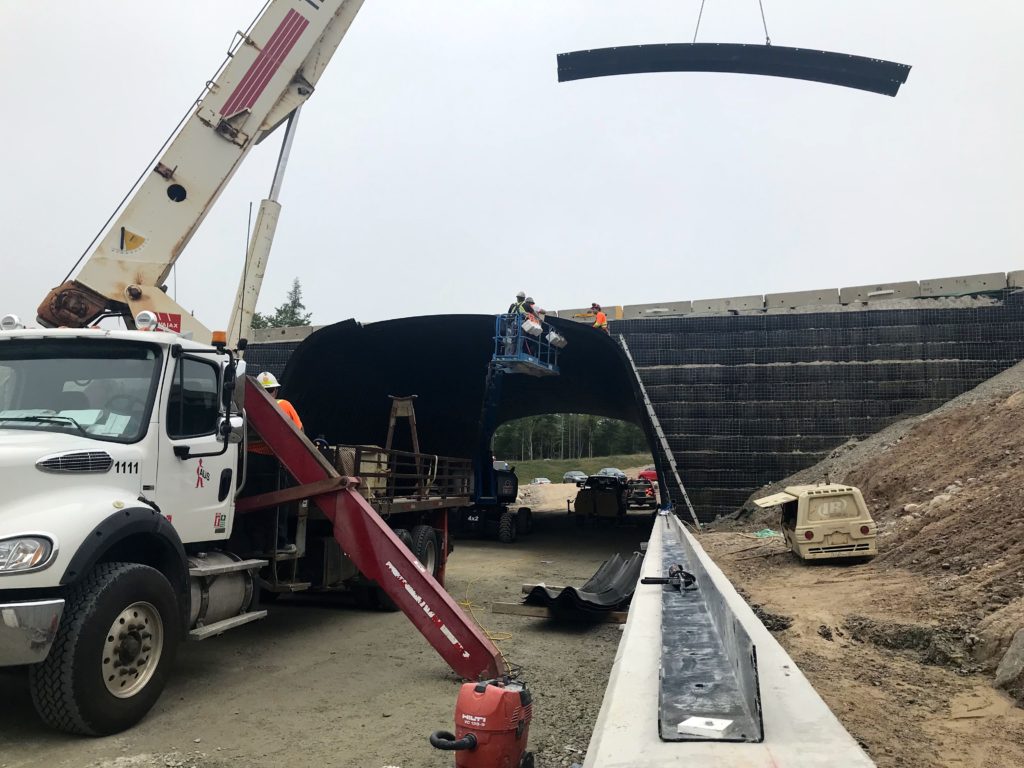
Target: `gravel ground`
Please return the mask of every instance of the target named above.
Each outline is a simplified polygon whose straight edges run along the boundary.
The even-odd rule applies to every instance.
[[[315,765],[360,768],[438,768],[452,765],[452,755],[433,751],[426,740],[431,730],[451,729],[459,681],[402,615],[359,611],[339,598],[299,597],[277,603],[266,620],[216,639],[183,647],[169,688],[147,718],[130,732],[109,738],[83,739],[50,732],[35,718],[23,674],[0,671],[0,767],[16,768],[31,766],[117,768]],[[637,527],[577,529],[564,512],[564,499],[555,511],[537,514],[535,532],[510,546],[483,540],[458,541],[449,564],[448,588],[456,599],[470,601],[476,621],[495,635],[509,660],[524,667],[523,675],[536,696],[530,742],[541,768],[582,763],[621,633],[619,624],[563,625],[546,620],[489,613],[491,602],[519,602],[522,583],[581,584],[614,552],[632,553],[646,537],[646,515],[637,515]]]

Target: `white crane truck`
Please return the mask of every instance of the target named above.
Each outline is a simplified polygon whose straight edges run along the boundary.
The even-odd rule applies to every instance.
[[[74,280],[56,287],[38,309],[40,328],[26,328],[12,315],[0,322],[0,632],[0,667],[27,667],[33,704],[48,725],[71,732],[101,736],[128,728],[146,714],[162,692],[181,639],[205,639],[267,615],[257,602],[261,583],[283,590],[373,588],[379,599],[402,610],[457,674],[470,679],[500,676],[500,654],[441,587],[447,547],[446,508],[469,502],[462,472],[438,473],[439,458],[416,457],[413,488],[377,498],[357,477],[360,461],[332,462],[306,439],[261,387],[246,376],[224,333],[212,334],[160,288],[175,261],[252,145],[289,119],[307,99],[363,0],[270,0],[248,30],[239,36],[191,115],[116,217]],[[251,313],[278,210],[265,201],[231,325],[244,328]],[[249,430],[254,431],[291,478],[291,486],[246,498],[238,496],[245,483]],[[283,556],[260,540],[260,531],[276,530],[276,509],[308,499],[295,519],[298,547]],[[369,449],[387,475],[401,458]],[[96,326],[106,316],[122,317],[128,331]]]

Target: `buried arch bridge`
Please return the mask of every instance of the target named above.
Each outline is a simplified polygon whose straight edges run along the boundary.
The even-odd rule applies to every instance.
[[[252,345],[247,355],[249,365],[281,374],[283,395],[297,407],[309,437],[323,437],[333,443],[380,445],[386,432],[391,406],[390,395],[416,395],[415,411],[421,450],[427,453],[478,458],[490,435],[482,435],[482,413],[489,365],[494,351],[494,315],[441,315],[398,319],[366,324],[348,320],[318,329],[302,341]],[[504,375],[493,425],[520,418],[551,413],[582,413],[613,418],[642,426],[654,451],[654,432],[644,409],[632,369],[616,339],[581,323],[549,318],[548,322],[568,341],[559,358],[560,375],[539,377],[513,373]]]

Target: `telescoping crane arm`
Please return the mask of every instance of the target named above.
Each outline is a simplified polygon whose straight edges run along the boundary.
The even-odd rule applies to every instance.
[[[230,51],[227,63],[212,81],[192,114],[94,249],[77,276],[52,290],[37,310],[40,323],[50,326],[84,327],[103,314],[121,314],[131,327],[135,316],[142,310],[154,311],[163,327],[204,339],[210,332],[162,290],[170,270],[250,149],[282,124],[310,97],[319,79],[360,8],[364,0],[269,0],[260,15]]]

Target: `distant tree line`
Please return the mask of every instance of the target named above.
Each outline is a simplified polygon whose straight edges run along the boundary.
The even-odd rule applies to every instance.
[[[588,458],[595,456],[640,453],[648,450],[648,444],[643,432],[638,426],[614,419],[580,414],[550,414],[525,418],[503,424],[496,432],[493,444],[493,452],[496,458],[511,461],[519,460]]]

